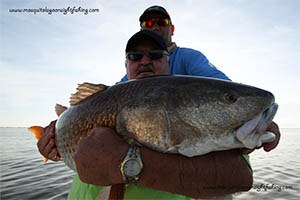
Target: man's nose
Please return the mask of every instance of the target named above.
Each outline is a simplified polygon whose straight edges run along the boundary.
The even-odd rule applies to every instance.
[[[158,22],[154,22],[154,24],[151,28],[151,31],[160,31],[160,26],[156,23]]]
[[[149,57],[147,53],[144,53],[143,58],[142,56],[141,62],[142,64],[146,64],[151,63],[151,59]]]

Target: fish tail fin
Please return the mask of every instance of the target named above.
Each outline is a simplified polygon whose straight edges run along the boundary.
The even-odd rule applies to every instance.
[[[40,138],[43,134],[43,127],[37,126],[32,126],[27,129],[32,132],[35,136],[38,141]]]
[[[43,130],[44,128],[40,126],[32,126],[27,129],[32,132],[38,141],[40,138],[43,134]],[[43,162],[44,163],[46,163],[48,160],[49,159],[44,157]]]
[[[48,158],[44,157],[43,158],[43,163],[45,164],[48,160]]]

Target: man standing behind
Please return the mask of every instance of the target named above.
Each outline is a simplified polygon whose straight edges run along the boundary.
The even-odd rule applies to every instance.
[[[170,16],[164,8],[160,6],[151,6],[143,12],[139,19],[141,30],[147,30],[152,31],[156,33],[162,37],[165,41],[168,49],[170,60],[170,68],[169,73],[176,75],[191,75],[217,78],[229,80],[229,79],[223,72],[219,71],[216,67],[212,65],[206,57],[199,51],[189,48],[182,48],[177,46],[175,42],[172,42],[172,35],[174,35],[175,26],[172,23]],[[129,78],[125,75],[121,81],[125,81]]]

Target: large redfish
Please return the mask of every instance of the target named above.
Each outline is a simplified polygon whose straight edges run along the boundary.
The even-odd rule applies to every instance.
[[[275,138],[274,134],[264,132],[272,120],[279,106],[274,101],[274,97],[270,92],[257,88],[233,82],[216,79],[187,76],[154,76],[126,82],[109,87],[105,86],[86,83],[79,85],[77,93],[71,96],[71,106],[62,113],[56,124],[56,141],[58,150],[64,161],[71,169],[76,170],[73,156],[77,149],[78,140],[87,136],[94,127],[104,126],[113,128],[122,138],[129,142],[135,141],[154,150],[166,153],[178,153],[189,157],[205,154],[209,152],[244,147],[251,149]]]

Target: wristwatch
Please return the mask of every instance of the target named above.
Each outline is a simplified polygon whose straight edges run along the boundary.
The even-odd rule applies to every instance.
[[[143,168],[143,165],[142,160],[140,154],[140,149],[138,146],[134,145],[130,145],[130,147],[123,161],[122,161],[120,169],[123,177],[124,182],[127,184],[131,183],[135,183],[138,181],[139,177],[140,174]]]

